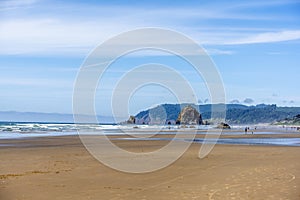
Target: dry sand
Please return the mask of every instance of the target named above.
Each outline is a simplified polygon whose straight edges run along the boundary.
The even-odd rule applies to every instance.
[[[259,146],[217,145],[209,155],[202,160],[197,157],[201,144],[193,144],[183,156],[169,167],[155,172],[144,174],[129,174],[113,170],[105,166],[91,156],[81,143],[77,136],[70,136],[66,137],[51,137],[16,140],[4,140],[0,143],[8,145],[13,144],[17,146],[0,146],[0,200],[23,199],[21,200],[66,199],[78,200],[87,199],[173,199],[278,199],[300,199],[300,147]],[[135,152],[150,151],[164,145],[167,141],[113,141],[119,146]],[[298,135],[289,135],[289,137],[298,137]]]

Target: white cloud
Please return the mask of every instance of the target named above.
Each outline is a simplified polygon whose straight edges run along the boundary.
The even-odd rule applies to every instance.
[[[232,100],[229,102],[232,104],[240,104],[240,101],[236,99]]]
[[[233,51],[225,50],[217,49],[213,48],[215,49],[206,49],[208,54],[211,55],[231,55],[235,53]]]
[[[259,8],[269,6],[280,6],[290,4],[298,3],[298,1],[296,0],[283,0],[285,1],[279,0],[273,0],[271,1],[242,1],[239,3],[234,4],[236,5],[231,6],[231,8],[236,9],[248,8],[252,8],[259,7]]]
[[[115,26],[115,22],[104,22],[99,23],[89,22],[74,22],[62,21],[55,19],[39,19],[35,20],[31,19],[32,20],[13,20],[2,22],[0,28],[0,44],[1,42],[0,54],[52,54],[50,53],[59,54],[77,54],[88,53],[88,51],[102,41],[120,32],[130,28],[131,27]]]
[[[15,9],[27,7],[32,5],[38,2],[38,0],[4,0],[0,2],[0,11]]]
[[[234,41],[229,42],[225,42],[225,44],[230,44],[234,45],[241,44],[245,44],[264,43],[280,42],[285,41],[296,40],[300,39],[300,30],[287,30],[289,31],[272,32],[262,33],[250,36],[245,38],[237,39]]]
[[[246,98],[243,102],[243,103],[248,104],[253,104],[254,102],[254,100],[250,98]]]
[[[82,21],[74,22],[63,21],[56,19],[34,19],[29,20],[11,20],[2,22],[0,26],[0,41],[1,45],[0,50],[0,54],[4,55],[17,54],[25,54],[46,55],[50,54],[61,55],[85,55],[96,46],[107,39],[121,32],[139,27],[138,22],[137,25],[132,24],[130,25],[124,24],[120,26],[115,26],[116,22],[114,20],[103,22],[86,22]],[[203,33],[194,32],[194,30],[186,30],[186,35],[194,36],[193,38],[201,39],[200,43],[208,45],[234,45],[260,43],[268,43],[300,39],[300,30],[294,30],[278,32],[271,32],[255,34],[239,34],[235,33],[229,34],[224,34],[217,32]],[[229,50],[223,50],[214,48],[208,49],[208,53],[211,55],[230,55],[235,53]],[[231,38],[237,38],[234,40]]]
[[[130,25],[116,26],[115,27],[116,21],[98,22],[72,22],[62,21],[55,19],[38,19],[32,20],[12,20],[3,22],[0,27],[0,43],[2,44],[0,48],[0,54],[4,55],[27,54],[41,55],[50,54],[61,55],[59,54],[68,55],[85,55],[91,51],[96,46],[107,39],[126,30],[134,29],[139,26]],[[148,52],[135,53],[135,56],[154,55],[166,55],[167,53],[155,51],[146,51]],[[208,52],[210,55],[221,54],[231,54],[234,52],[215,49],[209,49]],[[175,41],[161,40],[160,36],[158,36],[157,41],[161,44],[175,44],[181,41]],[[186,47],[186,51],[192,51],[189,47],[181,46],[181,49]],[[110,51],[114,52],[114,49],[107,49],[107,54]],[[123,44],[129,45],[128,41],[123,41]],[[150,41],[151,44],[154,41]]]
[[[234,45],[260,43],[268,43],[300,39],[300,30],[270,31],[266,28],[261,28],[251,27],[247,28],[238,26],[232,27],[221,27],[213,25],[201,25],[198,29],[191,25],[186,25],[186,21],[195,20],[202,22],[206,20],[221,19],[237,19],[266,20],[266,16],[256,15],[257,16],[228,12],[235,8],[218,6],[211,4],[202,7],[194,8],[171,8],[151,9],[147,10],[140,7],[93,6],[85,4],[81,5],[71,4],[61,4],[61,10],[57,9],[53,6],[41,6],[45,11],[45,15],[40,16],[36,14],[34,8],[32,14],[24,14],[16,15],[12,18],[3,18],[0,22],[0,55],[20,54],[41,55],[85,55],[100,43],[113,36],[122,32],[137,28],[150,26],[168,28],[180,31],[196,40],[201,44],[212,45]],[[5,9],[16,8],[21,9],[27,5],[34,5],[38,0],[13,0],[0,3],[0,9]],[[218,54],[229,55],[235,53],[229,50],[213,49],[208,49],[208,53],[212,55]],[[82,10],[82,15],[74,16],[71,12]],[[275,18],[267,20],[277,20]],[[62,10],[66,11],[64,14]]]
[[[0,80],[0,85],[10,86],[31,87],[43,87],[47,86],[57,88],[72,88],[73,84],[73,80],[67,81],[69,80],[59,80],[36,78],[11,78],[13,77],[7,78],[3,78],[3,76]]]

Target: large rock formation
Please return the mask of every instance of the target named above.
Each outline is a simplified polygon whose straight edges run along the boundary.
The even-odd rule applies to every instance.
[[[183,108],[178,117],[176,121],[176,124],[186,124],[184,125],[191,124],[196,125],[200,124],[204,124],[203,123],[201,115],[194,107],[190,106],[185,106],[187,107]]]
[[[128,120],[127,119],[127,124],[135,124],[136,122],[136,120],[134,116],[130,116]]]
[[[221,123],[216,127],[219,129],[231,129],[230,125],[227,124],[222,122],[223,123]]]

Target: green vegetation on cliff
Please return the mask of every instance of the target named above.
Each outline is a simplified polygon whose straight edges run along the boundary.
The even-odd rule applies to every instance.
[[[300,125],[300,114],[297,115],[291,118],[286,118],[276,123],[278,125]]]
[[[300,107],[278,107],[275,105],[268,105],[262,104],[255,106],[248,106],[237,104],[229,104],[225,105],[221,104],[216,104],[214,105],[209,104],[205,105],[190,105],[197,109],[201,114],[203,121],[207,120],[211,120],[212,113],[211,110],[213,106],[216,112],[213,114],[213,118],[222,118],[222,115],[224,115],[223,109],[226,108],[226,123],[233,124],[245,124],[268,123],[273,123],[287,119],[292,118],[300,113]],[[150,120],[149,113],[153,113],[156,110],[164,110],[166,118],[165,123],[175,123],[180,111],[189,104],[163,104],[153,108],[149,109],[139,113],[135,116],[136,122],[141,124],[143,123],[148,124]],[[156,115],[160,115],[157,112]],[[160,107],[160,109],[156,108]]]

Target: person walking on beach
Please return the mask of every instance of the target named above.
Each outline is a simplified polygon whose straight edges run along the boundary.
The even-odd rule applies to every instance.
[[[247,134],[248,128],[246,126],[245,130],[245,134]]]

